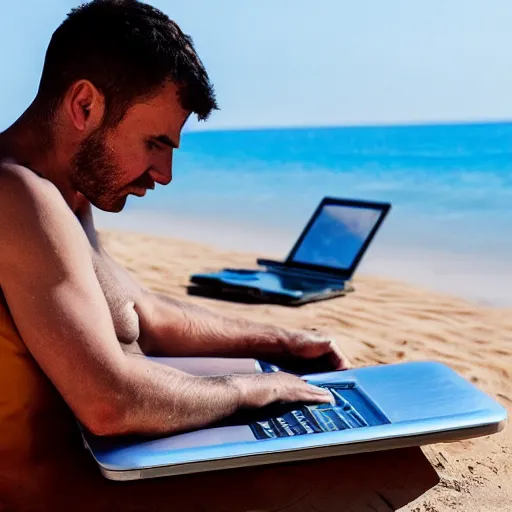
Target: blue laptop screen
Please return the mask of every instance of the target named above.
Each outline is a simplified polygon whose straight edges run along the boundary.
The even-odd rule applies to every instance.
[[[363,207],[358,207],[343,205],[328,204],[324,206],[307,232],[292,258],[292,262],[330,267],[340,269],[346,269],[350,268],[382,214],[382,209]]]

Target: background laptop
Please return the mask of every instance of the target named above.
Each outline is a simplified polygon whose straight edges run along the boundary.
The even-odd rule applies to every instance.
[[[114,480],[130,480],[318,458],[452,441],[492,434],[504,428],[507,417],[506,409],[489,396],[447,366],[436,362],[410,362],[398,364],[374,366],[349,370],[303,376],[308,382],[328,388],[336,398],[336,404],[309,405],[299,404],[264,409],[205,429],[159,438],[136,437],[98,438],[84,431],[85,443],[105,477]],[[262,371],[275,371],[275,367],[262,362]]]
[[[197,273],[189,276],[192,283],[217,292],[235,292],[248,295],[266,301],[278,302],[298,305],[341,295],[353,290],[350,280],[391,207],[390,203],[384,203],[326,197],[320,203],[285,260],[281,262],[258,258],[257,262],[262,268],[256,270],[226,268],[220,271],[211,273]]]

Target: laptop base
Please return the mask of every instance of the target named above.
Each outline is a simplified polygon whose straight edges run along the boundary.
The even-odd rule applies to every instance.
[[[259,290],[246,289],[242,287],[230,287],[223,285],[216,286],[211,284],[207,285],[202,285],[198,283],[187,287],[187,293],[192,296],[199,296],[204,298],[249,304],[271,304],[283,306],[296,307],[302,306],[311,303],[318,302],[344,296],[356,289],[351,285],[347,285],[346,289],[314,294],[305,294],[299,298],[295,298],[284,295],[270,293]]]
[[[197,287],[189,289],[189,293],[233,300],[240,298],[242,302],[255,303],[271,303],[284,305],[297,306],[313,302],[342,296],[355,289],[349,280],[340,279],[339,277],[290,268],[284,265],[277,265],[261,269],[238,269],[226,268],[216,272],[191,275],[190,282]]]
[[[84,440],[104,476],[109,479],[131,480],[259,465],[280,463],[456,441],[493,434],[503,429],[507,418],[507,411],[503,406],[447,366],[436,362],[410,362],[390,365],[373,366],[343,371],[303,375],[304,379],[311,383],[337,391],[340,396],[336,404],[311,405],[303,404],[278,405],[267,410],[251,411],[203,429],[162,437],[133,437],[99,438],[84,431]],[[316,420],[315,427],[310,421],[312,416]],[[271,366],[264,371],[275,371]]]
[[[226,470],[245,467],[260,466],[288,463],[366,453],[422,446],[432,444],[443,444],[492,435],[503,430],[505,424],[501,423],[471,428],[463,431],[455,430],[451,432],[442,432],[435,434],[427,434],[397,439],[356,443],[342,445],[304,449],[288,452],[282,455],[269,458],[267,454],[249,456],[242,458],[226,459],[217,462],[214,470]],[[196,462],[173,466],[166,466],[136,470],[120,471],[110,470],[100,467],[100,471],[105,478],[116,481],[129,481],[208,472],[212,471],[211,465],[200,462]]]

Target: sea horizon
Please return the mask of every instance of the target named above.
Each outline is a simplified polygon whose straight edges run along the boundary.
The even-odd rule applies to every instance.
[[[417,120],[373,121],[365,121],[361,120],[342,123],[336,123],[328,124],[324,123],[316,124],[280,124],[230,125],[214,125],[210,127],[207,122],[199,122],[195,123],[194,128],[184,126],[183,133],[239,132],[268,131],[291,130],[299,131],[303,130],[344,129],[359,128],[363,129],[384,128],[391,128],[438,127],[477,126],[508,125],[512,124],[512,118],[504,118],[490,117],[492,118],[445,119],[441,118],[437,119]]]
[[[329,196],[392,202],[391,212],[359,267],[358,272],[400,279],[432,289],[464,297],[481,304],[496,306],[512,306],[512,294],[505,284],[512,281],[512,129],[512,121],[481,122],[325,127],[305,127],[222,130],[197,130],[183,132],[181,148],[174,157],[173,184],[149,192],[145,199],[130,197],[124,211],[116,216],[96,211],[97,227],[105,229],[126,229],[202,242],[225,249],[253,252],[259,255],[284,258],[322,197]]]

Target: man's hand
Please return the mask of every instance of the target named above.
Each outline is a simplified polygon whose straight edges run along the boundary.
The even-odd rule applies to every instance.
[[[344,370],[350,368],[350,364],[347,358],[332,338],[323,336],[315,332],[301,331],[283,331],[278,339],[278,344],[280,348],[280,353],[273,354],[267,357],[262,354],[261,359],[297,373],[312,373],[339,370]]]
[[[299,377],[283,372],[270,373],[251,375],[237,375],[233,377],[237,384],[240,394],[240,410],[253,409],[258,409],[272,404],[303,403],[314,404],[329,403],[333,403],[334,399],[333,395],[327,390],[317,386],[307,383]]]
[[[229,318],[200,307],[173,299],[164,295],[147,292],[142,295],[144,300],[136,303],[141,327],[141,337],[139,341],[144,352],[148,355],[170,357],[224,357],[260,359],[296,373],[312,373],[346,369],[350,367],[348,360],[337,345],[332,339],[310,331],[292,331],[271,324],[255,322],[239,318]]]

